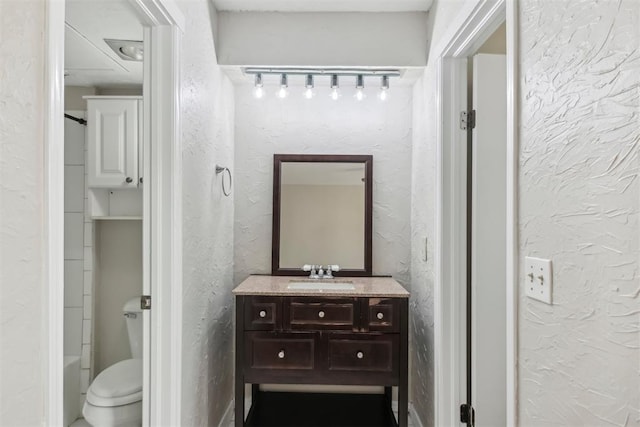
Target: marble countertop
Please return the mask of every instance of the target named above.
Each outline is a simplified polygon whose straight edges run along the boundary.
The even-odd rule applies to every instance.
[[[333,279],[310,279],[305,276],[285,276],[251,275],[233,290],[234,295],[259,295],[282,296],[336,296],[359,297],[382,297],[409,298],[409,292],[392,277],[337,277]],[[314,283],[351,282],[355,289],[347,290],[288,289],[290,282],[310,282]]]

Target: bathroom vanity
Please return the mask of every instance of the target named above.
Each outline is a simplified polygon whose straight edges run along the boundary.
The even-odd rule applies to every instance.
[[[314,280],[302,277],[282,276],[250,276],[233,291],[236,298],[236,333],[235,426],[356,426],[407,426],[408,394],[408,293],[398,282],[388,277],[348,277]],[[276,392],[262,391],[259,384],[299,384],[380,386],[384,393],[372,394]],[[244,417],[245,384],[252,384],[251,406],[245,422]],[[391,408],[393,386],[398,387],[398,416],[396,421]]]

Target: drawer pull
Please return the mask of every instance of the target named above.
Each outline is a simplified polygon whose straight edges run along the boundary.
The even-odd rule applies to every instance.
[[[320,318],[324,318],[325,317],[325,313],[324,311],[320,311],[318,314],[319,319]]]
[[[378,312],[376,317],[378,318],[376,319],[382,320],[384,318],[384,314],[382,312]]]
[[[285,354],[284,350],[280,350],[278,354],[278,358],[283,359],[284,359],[285,355]]]
[[[358,351],[356,354],[356,357],[359,359],[363,359],[364,355],[362,351]]]
[[[259,317],[261,318],[265,318],[266,316],[266,312],[265,310],[261,310],[259,313]]]

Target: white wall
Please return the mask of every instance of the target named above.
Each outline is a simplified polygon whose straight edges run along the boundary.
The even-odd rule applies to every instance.
[[[44,400],[47,381],[44,365],[44,344],[48,336],[46,322],[43,318],[46,292],[44,280],[44,208],[43,158],[44,154],[43,120],[44,98],[43,84],[44,66],[44,49],[43,36],[45,9],[44,2],[4,0],[0,2],[0,121],[0,425],[23,426],[40,425],[44,418]]]
[[[524,279],[523,259],[529,255],[552,259],[554,270],[553,306],[549,306],[521,296],[519,307],[519,417],[522,425],[637,425],[640,419],[640,377],[638,369],[640,357],[640,247],[640,183],[638,177],[640,165],[640,5],[637,0],[599,2],[594,0],[550,2],[528,0],[521,5],[520,20],[521,89],[519,204],[521,285]]]
[[[94,336],[95,362],[95,375],[115,363],[132,357],[125,317],[123,315],[123,307],[127,301],[142,294],[143,263],[142,258],[143,251],[142,220],[101,220],[95,222],[95,248],[96,252],[94,306],[95,332]]]
[[[266,96],[260,100],[253,98],[251,85],[236,85],[236,116],[235,199],[236,206],[235,225],[235,282],[239,283],[251,273],[271,273],[272,184],[273,174],[273,154],[373,154],[373,274],[390,274],[408,286],[410,265],[409,224],[411,172],[411,88],[392,85],[389,98],[386,103],[379,100],[373,87],[369,85],[368,97],[359,104],[353,97],[354,91],[344,86],[342,98],[337,101],[330,100],[328,87],[317,84],[319,93],[311,100],[303,99],[301,87],[292,87],[290,96],[283,100],[275,97],[276,87],[266,86]]]
[[[422,66],[426,63],[427,49],[427,35],[425,30],[426,12],[370,13],[289,13],[267,12],[221,12],[218,29],[220,36],[219,63],[227,65],[279,65],[304,66]]]
[[[233,285],[233,196],[225,198],[221,189],[221,176],[215,175],[215,164],[233,167],[234,106],[232,85],[226,76],[222,74],[217,64],[211,25],[216,16],[212,4],[209,0],[180,0],[178,4],[186,19],[180,68],[182,93],[180,103],[183,152],[183,295],[182,425],[217,425],[233,397],[233,299],[231,293]]]

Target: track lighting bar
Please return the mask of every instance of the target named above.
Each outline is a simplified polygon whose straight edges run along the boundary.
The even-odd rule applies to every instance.
[[[277,97],[283,99],[287,97],[289,92],[288,83],[288,75],[295,75],[304,76],[304,83],[305,89],[302,95],[307,99],[312,99],[315,95],[314,77],[319,76],[325,76],[330,78],[330,97],[334,100],[338,100],[341,96],[339,84],[339,79],[346,77],[355,77],[356,85],[355,84],[356,92],[354,96],[356,100],[361,101],[366,97],[364,89],[365,85],[364,81],[366,77],[380,77],[381,80],[380,91],[378,96],[380,100],[384,101],[388,98],[389,84],[389,77],[400,77],[400,71],[396,69],[356,69],[338,68],[334,69],[324,68],[295,68],[291,67],[277,68],[254,67],[244,69],[245,74],[254,75],[254,96],[257,98],[262,98],[264,94],[263,83],[263,75],[276,75],[280,76],[280,88],[276,93]]]
[[[272,74],[282,75],[280,74],[294,75],[302,75],[325,76],[337,75],[338,76],[351,76],[356,77],[360,75],[363,76],[378,76],[399,77],[401,74],[398,69],[380,69],[336,68],[287,68],[289,67],[277,68],[250,67],[244,69],[244,73],[252,75],[259,74],[266,75]]]

